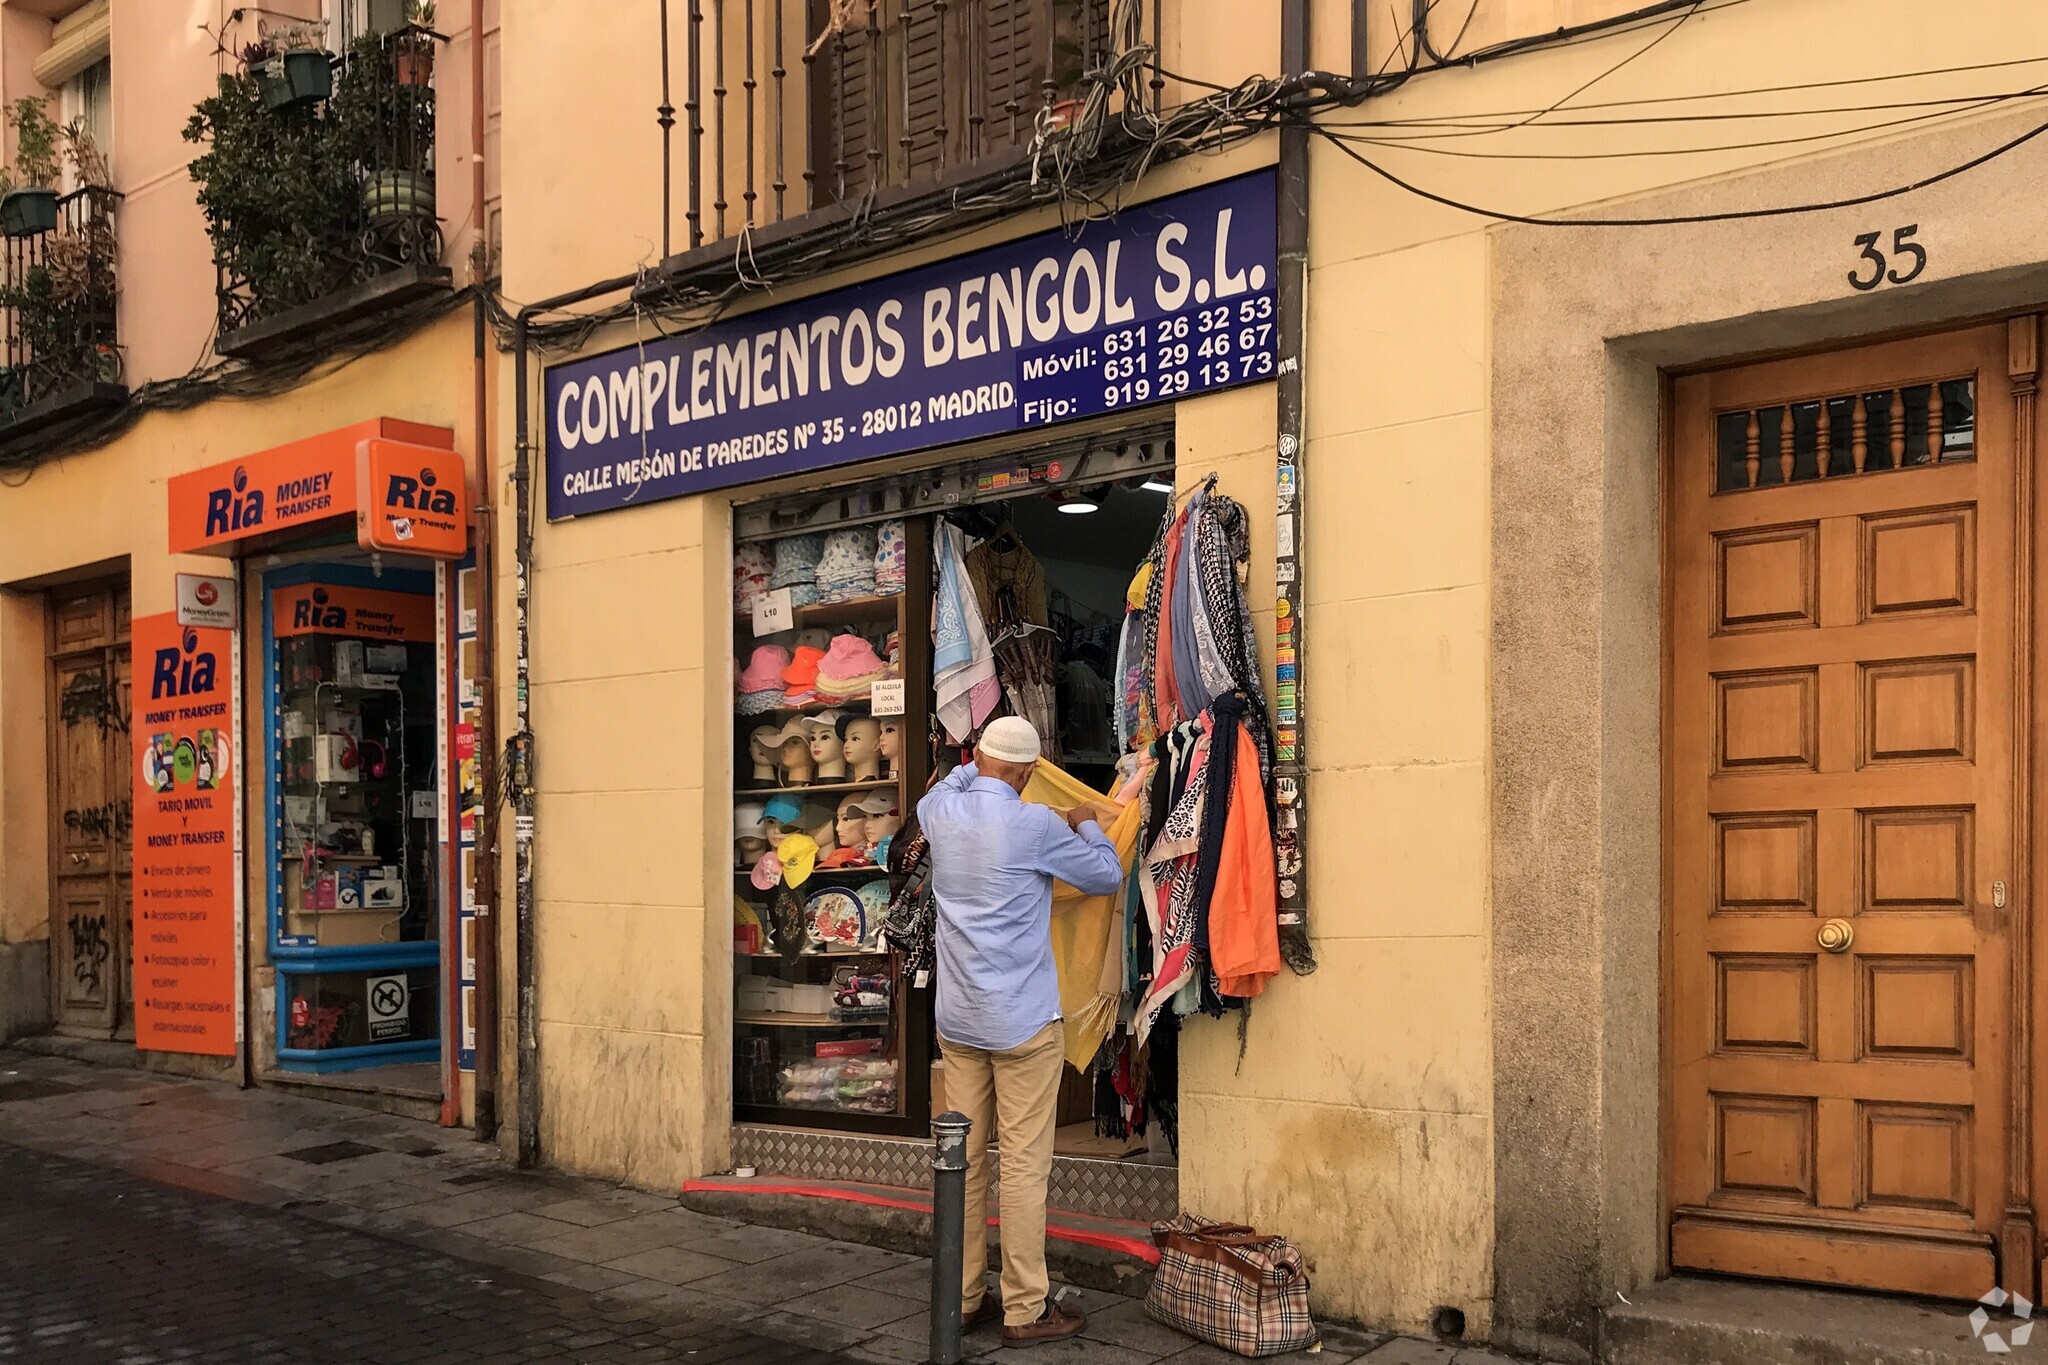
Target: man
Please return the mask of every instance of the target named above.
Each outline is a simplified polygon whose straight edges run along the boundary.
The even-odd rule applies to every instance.
[[[1112,809],[1083,805],[1063,817],[1020,798],[1040,757],[1040,738],[1030,721],[1006,716],[988,724],[977,746],[975,761],[957,768],[927,794],[917,809],[930,851],[936,907],[936,1020],[945,1063],[947,1103],[970,1119],[962,1291],[963,1320],[969,1330],[1001,1319],[1006,1343],[1024,1345],[1074,1336],[1086,1319],[1049,1301],[1045,1249],[1046,1204],[1064,1049],[1057,976],[1050,935],[1051,889],[1055,878],[1093,896],[1113,892],[1124,880],[1118,854],[1100,826]],[[1001,1147],[1000,1234],[1002,1257],[1000,1308],[984,1294],[987,1149],[993,1128]]]

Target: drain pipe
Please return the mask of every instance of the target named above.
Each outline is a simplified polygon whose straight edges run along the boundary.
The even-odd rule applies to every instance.
[[[506,746],[507,782],[514,810],[517,1108],[517,1165],[530,1168],[540,1160],[540,1098],[538,1058],[533,869],[536,800],[532,781],[534,737],[531,731],[528,610],[533,554],[532,538],[534,445],[531,435],[530,371],[530,327],[533,317],[609,294],[627,291],[640,282],[638,273],[618,276],[520,307],[513,320],[515,435],[514,468],[515,501],[514,558],[515,722]]]
[[[1277,231],[1277,484],[1278,548],[1287,552],[1276,556],[1275,841],[1279,896],[1278,922],[1283,959],[1296,974],[1306,975],[1317,968],[1308,930],[1306,858],[1308,828],[1304,690],[1305,581],[1304,466],[1304,362],[1308,264],[1310,112],[1306,90],[1310,80],[1310,0],[1283,0],[1281,15],[1281,76],[1295,88],[1294,115],[1279,127]]]
[[[498,1128],[499,1034],[499,990],[497,805],[489,796],[495,789],[496,705],[494,647],[496,470],[489,438],[488,366],[491,352],[484,295],[479,289],[474,304],[473,430],[477,454],[475,554],[477,663],[476,777],[481,794],[475,837],[476,854],[472,895],[476,918],[475,963],[474,1132],[479,1141],[494,1141]],[[470,0],[471,216],[481,251],[472,250],[473,285],[489,272],[485,164],[487,107],[484,86],[484,0]],[[457,1038],[461,1035],[458,1003]]]

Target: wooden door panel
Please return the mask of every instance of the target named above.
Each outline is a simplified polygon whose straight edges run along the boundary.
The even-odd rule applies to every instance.
[[[55,593],[49,598],[50,773],[52,997],[60,1027],[102,1035],[122,1030],[132,1008],[132,955],[128,904],[132,822],[129,732],[130,703],[129,607],[125,588]]]
[[[1667,824],[1669,1168],[1674,1266],[1972,1298],[1991,1286],[2006,1198],[2010,955],[1991,887],[2015,877],[2013,428],[2003,326],[1685,378],[1674,384],[1670,449]]]

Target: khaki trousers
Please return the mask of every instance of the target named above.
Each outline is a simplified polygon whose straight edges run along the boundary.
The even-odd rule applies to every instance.
[[[962,1289],[962,1315],[971,1314],[984,1298],[989,1139],[992,1133],[998,1138],[1002,1165],[999,1197],[1002,1301],[1006,1326],[1021,1326],[1041,1316],[1049,1285],[1045,1254],[1047,1192],[1053,1154],[1057,1104],[1064,1057],[1063,1023],[1056,1020],[1024,1043],[1009,1050],[989,1051],[940,1040],[945,1062],[945,1098],[948,1105],[970,1119]]]

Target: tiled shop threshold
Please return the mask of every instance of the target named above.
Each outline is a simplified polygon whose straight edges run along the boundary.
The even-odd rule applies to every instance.
[[[861,1361],[914,1363],[926,1359],[930,1263],[917,1255],[694,1211],[665,1196],[547,1172],[519,1172],[469,1134],[302,1097],[105,1068],[0,1049],[0,1143],[119,1171],[157,1185],[255,1205],[480,1266],[493,1267],[601,1300]],[[1031,1348],[1026,1361],[1112,1365],[1218,1365],[1238,1358],[1189,1340],[1150,1320],[1137,1300],[1097,1289],[1067,1288],[1067,1301],[1091,1315],[1085,1338]],[[1309,1361],[1332,1365],[1368,1358],[1376,1365],[1500,1365],[1503,1359],[1478,1350],[1330,1328]],[[999,1335],[991,1330],[968,1338],[970,1357],[1002,1351]]]

